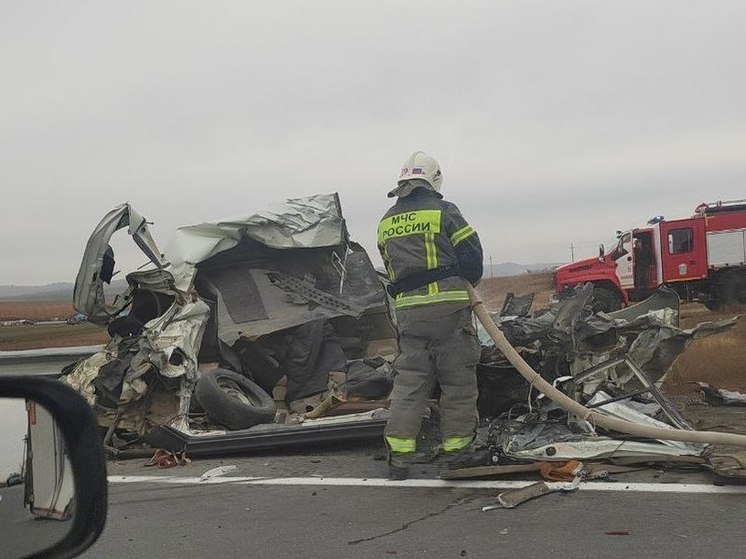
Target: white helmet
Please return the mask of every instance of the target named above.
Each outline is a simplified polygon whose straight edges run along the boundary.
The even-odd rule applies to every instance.
[[[403,163],[398,181],[398,187],[389,193],[389,197],[396,196],[407,196],[414,188],[410,185],[406,185],[407,181],[418,179],[423,180],[430,185],[433,191],[439,192],[442,182],[442,173],[438,162],[432,157],[420,151],[414,153]]]

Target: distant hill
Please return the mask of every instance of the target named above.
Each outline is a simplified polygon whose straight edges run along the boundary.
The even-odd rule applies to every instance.
[[[48,302],[57,301],[71,301],[73,296],[74,283],[70,282],[56,282],[51,284],[32,286],[10,285],[0,285],[0,301],[44,301]],[[113,281],[111,285],[105,287],[105,293],[118,293],[124,290],[126,285],[126,280],[122,279]]]
[[[493,263],[491,269],[488,261],[484,263],[484,277],[490,277],[492,274],[495,277],[500,277],[515,276],[529,273],[547,271],[553,271],[553,269],[564,263],[544,263],[522,264],[511,262]]]

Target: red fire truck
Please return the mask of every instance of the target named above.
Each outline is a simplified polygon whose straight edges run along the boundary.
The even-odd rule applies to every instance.
[[[596,310],[612,311],[632,302],[644,299],[660,286],[665,285],[674,289],[684,301],[700,301],[713,310],[729,307],[746,307],[746,200],[701,203],[690,218],[671,220],[656,215],[645,226],[617,233],[618,240],[612,249],[607,252],[601,244],[598,257],[567,264],[556,269],[554,277],[555,287],[558,294],[579,284],[590,282],[594,284],[594,297]]]

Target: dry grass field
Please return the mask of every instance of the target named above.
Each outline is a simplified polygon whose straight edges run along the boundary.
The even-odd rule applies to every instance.
[[[28,325],[0,326],[0,351],[44,348],[49,347],[69,347],[85,345],[95,345],[107,343],[110,339],[106,329],[89,323],[74,325],[68,325],[64,323],[40,324]]]
[[[669,392],[675,394],[689,394],[699,391],[696,382],[707,382],[721,388],[746,392],[746,319],[739,319],[738,323],[729,331],[704,338],[691,341],[685,350],[674,363],[669,371],[664,388]],[[694,326],[698,323],[733,317],[738,313],[712,313],[699,304],[690,303],[682,307],[682,327],[686,328]]]
[[[69,325],[63,323],[4,326],[0,326],[0,351],[12,350],[35,349],[49,347],[67,347],[83,345],[94,345],[106,343],[110,339],[105,329],[88,323]],[[59,320],[63,321],[74,313],[72,302],[58,301],[0,301],[0,321],[27,319],[36,322]]]
[[[669,372],[664,388],[672,394],[691,394],[697,391],[696,381],[708,382],[722,388],[746,392],[746,320],[742,320],[730,331],[691,342],[684,352],[676,361]],[[99,344],[106,343],[109,338],[105,329],[89,324],[83,324],[70,326],[65,324],[36,324],[36,325],[0,327],[0,350],[12,350]],[[518,296],[534,291],[535,295],[533,311],[546,306],[552,293],[551,273],[534,273],[517,276],[483,279],[477,290],[489,310],[499,310],[507,293],[512,291]],[[36,321],[64,319],[73,313],[72,304],[66,302],[0,302],[0,320],[27,319]],[[687,328],[700,323],[734,316],[736,313],[712,313],[701,305],[693,303],[682,305],[682,327]]]
[[[515,276],[492,278],[486,278],[481,281],[476,290],[489,311],[499,311],[507,293],[512,292],[516,295],[524,295],[531,292],[535,293],[532,310],[537,310],[547,306],[553,290],[551,273],[534,273]]]
[[[64,320],[74,313],[72,302],[62,301],[0,301],[0,321],[26,319],[35,321]]]

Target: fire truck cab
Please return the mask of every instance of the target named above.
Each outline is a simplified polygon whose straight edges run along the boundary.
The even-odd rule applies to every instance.
[[[690,218],[670,220],[657,216],[647,222],[645,226],[617,233],[617,241],[611,250],[605,251],[602,244],[598,258],[591,258],[559,267],[555,272],[555,287],[558,294],[581,283],[592,282],[595,286],[594,295],[596,310],[612,311],[632,302],[644,299],[660,286],[665,285],[677,291],[683,301],[699,300],[714,310],[726,306],[746,306],[746,200],[700,204]]]

